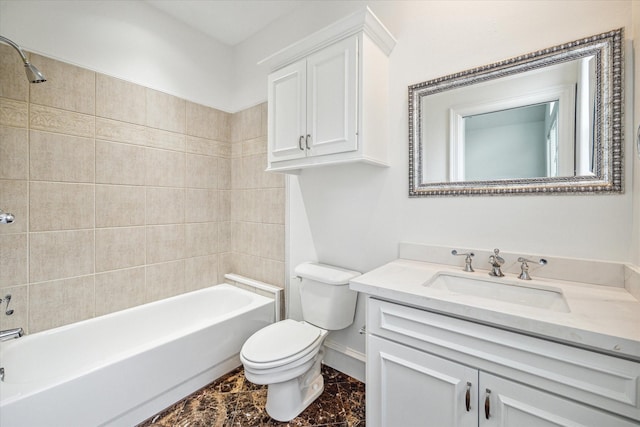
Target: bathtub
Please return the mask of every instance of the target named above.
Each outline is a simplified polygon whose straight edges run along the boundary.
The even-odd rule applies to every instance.
[[[0,427],[24,426],[33,427],[134,426],[240,365],[238,353],[245,340],[254,332],[274,321],[274,300],[227,284],[222,284],[133,308],[0,343],[0,365],[5,371],[4,381],[0,382]]]

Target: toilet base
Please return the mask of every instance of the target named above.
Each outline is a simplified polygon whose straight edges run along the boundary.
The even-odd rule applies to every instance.
[[[291,380],[279,383],[269,384],[267,394],[266,411],[270,417],[278,421],[286,422],[291,420],[297,416],[322,394],[324,387],[324,381],[320,367],[320,358],[318,358],[312,369],[305,374]]]

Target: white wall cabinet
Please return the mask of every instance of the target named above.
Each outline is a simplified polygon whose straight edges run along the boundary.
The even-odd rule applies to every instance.
[[[640,364],[634,362],[575,348],[387,302],[368,298],[367,370],[367,425],[393,427],[399,426],[504,427],[587,426],[628,427],[640,425],[640,399],[638,395]]]
[[[388,56],[395,43],[394,39],[367,8],[365,12],[348,17],[267,59],[274,67],[268,78],[268,170],[284,172],[295,171],[308,167],[358,161],[385,166],[387,162],[388,128]]]
[[[302,60],[288,66],[269,75],[269,99],[268,108],[270,149],[269,154],[270,165],[287,160],[353,151],[358,149],[358,138],[356,124],[357,54],[358,38],[354,36],[323,49]]]

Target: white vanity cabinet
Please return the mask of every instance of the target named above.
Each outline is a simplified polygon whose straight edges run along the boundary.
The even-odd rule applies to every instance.
[[[388,137],[388,56],[395,42],[393,38],[372,13],[368,10],[347,18],[299,42],[267,59],[274,67],[268,78],[268,170],[284,172],[294,171],[313,166],[359,161],[379,165],[386,165]]]
[[[392,427],[439,426],[511,426],[515,427],[576,426],[611,427],[640,425],[640,367],[639,363],[422,310],[368,297],[367,309],[367,425]]]

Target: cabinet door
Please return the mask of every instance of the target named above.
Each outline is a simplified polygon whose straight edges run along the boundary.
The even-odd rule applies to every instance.
[[[270,74],[268,78],[268,128],[269,158],[270,162],[300,158],[306,155],[304,140],[306,136],[306,61],[300,61]]]
[[[358,38],[354,36],[329,46],[307,58],[307,133],[309,137],[308,145],[310,150],[309,155],[316,156],[357,150],[358,146],[357,135],[357,78]]]
[[[550,427],[565,426],[570,427],[584,426],[599,427],[637,427],[638,423],[554,395],[489,374],[480,371],[479,393],[480,401],[479,427]],[[489,417],[486,417],[485,408],[487,397]]]
[[[478,371],[474,369],[374,336],[368,336],[367,383],[367,426],[400,427],[459,427],[476,426],[478,418],[477,397],[477,387]],[[466,406],[467,390],[469,390],[469,411]]]

